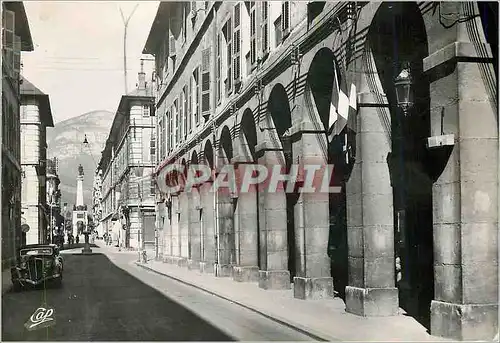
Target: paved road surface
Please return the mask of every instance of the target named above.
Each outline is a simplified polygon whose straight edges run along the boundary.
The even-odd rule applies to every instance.
[[[128,253],[110,255],[115,262],[127,272],[116,266],[103,254],[96,254],[88,256],[66,253],[63,287],[59,289],[50,287],[24,291],[20,293],[8,292],[2,297],[2,340],[57,340],[70,341],[74,340],[125,341],[129,340],[150,341],[194,341],[275,340],[288,341],[307,340],[312,341],[313,339],[298,332],[230,302],[165,277],[152,273],[129,264],[137,255]],[[30,332],[25,329],[24,324],[35,310],[44,303],[55,310],[56,325]],[[94,252],[98,252],[100,248],[93,248]]]

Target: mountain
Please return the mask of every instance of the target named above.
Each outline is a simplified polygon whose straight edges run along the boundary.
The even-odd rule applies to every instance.
[[[79,163],[84,167],[84,203],[90,206],[92,205],[92,194],[94,173],[101,157],[101,153],[103,149],[110,130],[114,115],[112,112],[96,110],[74,117],[55,124],[55,128],[47,128],[48,158],[58,157],[59,163],[58,173],[61,182],[60,187],[62,195],[61,203],[68,203],[71,209],[76,200],[76,179]],[[82,144],[86,134],[89,146]]]

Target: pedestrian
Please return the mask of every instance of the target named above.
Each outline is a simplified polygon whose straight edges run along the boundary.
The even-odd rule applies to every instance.
[[[76,244],[79,244],[79,235],[77,235],[76,238]]]

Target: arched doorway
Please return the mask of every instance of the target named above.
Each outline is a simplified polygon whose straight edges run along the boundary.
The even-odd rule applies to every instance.
[[[275,146],[282,146],[285,159],[286,172],[288,173],[293,162],[292,142],[288,132],[292,125],[291,112],[287,94],[285,88],[281,84],[277,84],[273,88],[270,94],[267,109],[271,116],[280,142],[273,142]],[[296,252],[295,231],[294,207],[298,199],[298,193],[286,193],[287,230],[288,260],[288,269],[290,273],[290,281],[293,282],[293,278],[297,275],[297,260],[301,254]],[[271,139],[277,139],[271,133]]]
[[[340,187],[341,193],[329,193],[329,221],[330,229],[328,245],[328,255],[331,260],[331,274],[333,278],[334,288],[342,299],[345,299],[345,288],[348,284],[347,210],[346,183],[352,169],[353,156],[348,155],[356,150],[347,148],[354,140],[354,133],[347,124],[338,134],[328,139],[327,158],[329,164],[334,166],[334,176],[330,186]],[[322,48],[315,55],[308,72],[307,81],[314,100],[315,106],[324,129],[327,133],[329,129],[330,110],[332,102],[337,103],[334,99],[339,97],[338,90],[333,86],[335,82],[340,85],[344,77],[332,51],[328,48]]]
[[[430,304],[434,293],[432,198],[432,180],[430,176],[428,152],[425,145],[426,138],[430,136],[430,105],[429,82],[423,71],[423,60],[428,54],[427,38],[422,15],[416,3],[383,3],[378,10],[369,29],[368,37],[381,83],[388,100],[391,117],[391,128],[392,150],[388,157],[389,168],[393,190],[396,270],[396,284],[399,290],[399,304],[404,310],[428,328],[430,324]],[[413,81],[414,105],[406,114],[397,106],[394,81],[405,66],[409,66]]]

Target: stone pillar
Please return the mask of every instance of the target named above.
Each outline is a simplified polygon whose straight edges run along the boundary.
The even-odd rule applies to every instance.
[[[235,215],[236,229],[236,242],[237,266],[233,266],[233,280],[240,282],[257,282],[259,279],[258,254],[258,217],[257,194],[257,186],[253,185],[248,189],[242,189],[239,193],[237,203],[237,207]],[[241,186],[246,169],[252,167],[245,163],[236,162],[243,159],[238,156],[233,159],[238,172],[239,177],[238,186]]]
[[[172,229],[171,234],[171,238],[172,254],[171,263],[176,264],[180,257],[180,226],[179,219],[180,217],[179,198],[178,194],[176,194],[171,196],[172,204],[172,214],[171,225]]]
[[[258,202],[260,237],[260,241],[262,246],[261,253],[261,264],[259,272],[259,287],[265,289],[290,289],[290,273],[288,269],[287,225],[287,219],[286,196],[285,192],[268,192],[265,184],[261,183],[259,186]],[[283,151],[273,146],[270,142],[266,140],[256,146],[257,155],[259,164],[266,166],[270,172],[275,165],[283,165],[284,161]]]
[[[350,178],[346,185],[347,203],[348,241],[348,266],[349,270],[348,285],[346,289],[346,312],[364,316],[385,316],[396,315],[399,307],[398,290],[395,286],[394,230],[393,207],[393,197],[387,158],[388,154],[391,150],[390,126],[383,126],[381,119],[384,114],[390,121],[390,116],[388,108],[374,106],[388,106],[385,95],[370,93],[367,86],[367,79],[370,75],[362,74],[358,104],[356,146],[356,161]],[[377,79],[379,74],[374,74]]]
[[[321,190],[323,173],[328,172],[326,167],[328,155],[328,146],[324,132],[316,133],[313,125],[307,122],[303,122],[292,128],[293,152],[294,159],[299,158],[301,167],[309,165],[322,166],[317,172],[312,185],[316,192],[301,192],[294,208],[295,226],[295,250],[300,253],[296,255],[297,275],[294,279],[294,298],[309,299],[334,298],[333,280],[330,270],[331,261],[327,253],[329,237],[329,192]],[[306,171],[305,178],[310,179]],[[303,133],[304,129],[308,133]]]
[[[166,209],[165,204],[162,200],[161,202],[157,202],[156,211],[156,225],[158,245],[158,260],[163,261],[163,257],[165,252],[164,241],[164,234],[165,227],[164,223],[166,220]]]
[[[179,195],[179,240],[180,258],[178,262],[178,266],[187,266],[187,262],[189,257],[189,224],[188,220],[189,214],[189,201],[188,196],[186,192],[182,191]]]
[[[495,79],[492,64],[477,54],[481,47],[491,57],[491,50],[488,44],[466,42],[470,39],[462,26],[462,37],[424,59],[424,70],[431,78],[431,135],[453,134],[455,138],[443,172],[433,186],[434,250],[435,299],[431,302],[431,334],[461,340],[491,340],[498,332],[498,164],[498,114],[496,105],[488,95],[496,94],[497,90],[487,86],[486,74]]]
[[[200,201],[200,196],[197,188],[193,187],[188,194],[189,210],[188,224],[190,241],[189,239],[190,253],[190,257],[188,261],[188,269],[199,269],[201,258],[201,237],[200,228],[201,230],[200,213],[201,206]]]
[[[165,207],[164,216],[162,224],[163,226],[163,261],[167,263],[172,256],[172,227],[171,222],[172,224],[173,211],[166,206]],[[172,217],[169,218],[169,211]]]
[[[214,271],[214,266],[216,259],[216,247],[215,224],[216,217],[215,214],[215,201],[214,194],[211,190],[212,185],[212,181],[206,181],[201,187],[199,191],[200,197],[200,201],[202,208],[200,227],[201,231],[200,236],[201,245],[202,245],[200,260],[200,272],[213,273]]]

